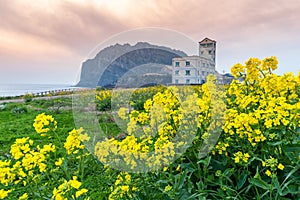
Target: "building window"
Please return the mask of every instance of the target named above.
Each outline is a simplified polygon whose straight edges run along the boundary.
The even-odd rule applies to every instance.
[[[175,79],[175,83],[178,84],[178,79]]]
[[[190,75],[190,70],[186,70],[186,75]]]
[[[190,79],[186,79],[186,84],[189,84],[190,83]]]
[[[204,51],[200,51],[202,52],[199,54],[203,55],[204,53]]]
[[[178,67],[180,66],[180,63],[179,62],[175,62],[175,66]]]
[[[186,66],[190,66],[190,61],[186,61]]]
[[[204,76],[204,71],[202,71],[202,75]]]
[[[175,75],[179,75],[179,70],[176,70],[175,73]]]
[[[205,67],[205,63],[202,63],[202,67]]]

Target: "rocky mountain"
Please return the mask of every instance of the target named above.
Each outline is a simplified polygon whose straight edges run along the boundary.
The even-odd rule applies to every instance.
[[[92,59],[88,59],[82,64],[80,82],[75,86],[82,87],[94,87],[98,86],[107,87],[111,87],[116,85],[124,87],[133,87],[157,83],[162,84],[171,83],[171,74],[172,70],[170,66],[172,63],[172,58],[187,56],[184,52],[166,47],[153,45],[145,42],[140,42],[133,46],[126,44],[122,45],[118,44],[108,47],[102,50]]]

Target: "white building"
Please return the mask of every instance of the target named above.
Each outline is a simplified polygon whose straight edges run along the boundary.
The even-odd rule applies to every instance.
[[[206,76],[210,74],[216,75],[219,79],[221,75],[217,72],[215,68],[216,48],[216,41],[212,40],[208,38],[206,38],[199,42],[199,56],[191,56],[176,58],[172,58],[172,84],[200,84],[206,82]]]

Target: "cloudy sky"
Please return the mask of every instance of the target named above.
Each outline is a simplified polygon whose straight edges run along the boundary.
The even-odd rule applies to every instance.
[[[165,28],[180,32],[196,41],[201,41],[205,36],[217,40],[217,68],[219,72],[228,71],[233,64],[246,61],[250,57],[262,58],[274,55],[279,59],[279,74],[290,71],[296,74],[300,68],[300,0],[268,0],[264,1],[258,0],[116,0],[39,0],[35,1],[25,0],[0,0],[0,83],[61,83],[74,84],[80,72],[81,63],[86,59],[92,49],[110,37],[121,32],[137,28],[150,27],[158,27]]]

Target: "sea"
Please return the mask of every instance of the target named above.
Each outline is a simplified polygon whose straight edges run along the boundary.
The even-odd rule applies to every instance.
[[[20,96],[26,94],[43,92],[48,91],[58,90],[67,89],[74,89],[75,87],[70,86],[72,85],[62,84],[0,84],[0,97],[9,97]]]

